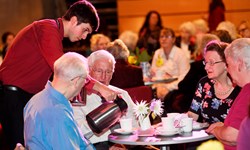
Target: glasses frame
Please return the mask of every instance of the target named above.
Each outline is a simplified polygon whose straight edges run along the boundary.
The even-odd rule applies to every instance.
[[[215,66],[213,65],[220,63],[225,61],[219,60],[221,61],[211,62],[207,62],[204,60],[203,59],[203,64],[205,67],[207,63],[208,64],[211,66]]]

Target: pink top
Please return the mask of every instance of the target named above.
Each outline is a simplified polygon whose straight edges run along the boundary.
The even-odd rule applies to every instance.
[[[240,125],[242,121],[248,114],[248,106],[250,98],[250,83],[249,83],[244,86],[239,94],[235,100],[232,106],[226,119],[225,120],[224,125],[233,127],[234,128],[238,130],[240,129]],[[236,146],[232,146],[224,145],[225,149],[226,150],[236,150]]]

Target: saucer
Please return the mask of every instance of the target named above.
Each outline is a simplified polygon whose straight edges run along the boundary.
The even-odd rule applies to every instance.
[[[162,127],[158,127],[157,129],[156,127],[156,132],[155,133],[156,135],[167,136],[172,136],[180,133],[180,132],[179,128],[175,128],[171,130],[166,130]]]
[[[121,134],[129,134],[133,133],[134,130],[128,131],[122,130],[124,129],[118,128],[120,129],[114,129],[114,132]]]
[[[198,130],[203,129],[208,127],[210,125],[207,123],[201,123],[194,121],[193,122],[193,130]]]

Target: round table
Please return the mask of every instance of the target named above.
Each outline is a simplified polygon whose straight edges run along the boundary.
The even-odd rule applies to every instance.
[[[130,145],[159,145],[161,148],[161,150],[169,150],[170,148],[169,146],[173,144],[183,144],[193,142],[202,141],[214,138],[214,136],[209,134],[205,133],[205,130],[196,130],[189,133],[182,133],[184,132],[171,136],[153,135],[145,136],[141,136],[136,132],[126,135],[115,133],[111,133],[108,138],[110,142],[119,144]]]

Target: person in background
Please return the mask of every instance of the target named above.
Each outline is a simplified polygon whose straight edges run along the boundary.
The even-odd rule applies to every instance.
[[[216,30],[224,30],[228,31],[229,35],[231,36],[232,40],[236,40],[234,39],[238,38],[238,36],[237,32],[236,27],[232,22],[228,21],[224,21],[222,22],[217,26]]]
[[[96,34],[92,35],[92,36],[90,40],[91,44],[90,46],[91,50],[91,51],[104,50],[106,49],[108,44],[110,41],[109,37],[108,37],[103,34]]]
[[[202,118],[202,122],[206,122],[210,124],[217,122],[223,122],[227,115],[235,99],[240,91],[240,87],[234,85],[231,80],[229,76],[226,67],[226,63],[224,51],[228,44],[214,40],[208,43],[204,51],[204,61],[205,69],[208,75],[204,77],[198,82],[196,90],[190,108],[188,112],[188,116],[193,118],[196,122],[200,116]]]
[[[210,0],[209,6],[208,19],[208,24],[210,31],[211,32],[215,30],[216,30],[217,27],[220,22],[225,21],[225,6],[223,2],[223,0]]]
[[[125,88],[135,87],[138,86],[142,86],[144,85],[142,72],[142,68],[134,65],[130,65],[128,62],[129,51],[124,43],[119,39],[117,39],[112,42],[108,44],[107,51],[111,53],[114,57],[116,61],[115,68],[112,78],[110,82],[111,85],[124,89]]]
[[[178,85],[178,90],[175,90],[166,95],[164,99],[164,107],[165,113],[176,112],[182,113],[186,113],[189,109],[195,93],[197,84],[201,78],[207,75],[206,71],[203,64],[203,51],[207,44],[209,42],[213,40],[219,40],[219,38],[212,34],[208,34],[208,33],[203,35],[201,41],[200,39],[198,44],[197,42],[197,50],[200,54],[201,59],[195,61],[190,64],[190,69],[187,74],[184,78]]]
[[[193,55],[191,55],[191,60],[195,60],[195,53],[197,49],[198,45],[199,42],[200,44],[203,36],[204,35],[207,33],[208,33],[209,29],[207,23],[207,21],[203,19],[195,19],[197,20],[193,20],[192,22],[195,27],[195,45],[196,45],[195,49],[193,53]]]
[[[250,94],[249,96],[250,88],[250,51],[250,38],[240,38],[235,40],[226,48],[225,53],[226,61],[227,65],[227,69],[234,83],[241,87],[242,87],[241,91],[235,100],[230,110],[229,111],[224,123],[220,122],[215,123],[209,126],[209,128],[205,131],[212,134],[219,140],[223,143],[225,150],[236,150],[237,142],[237,138],[239,133],[240,125],[243,120],[248,114],[248,107],[250,100]]]
[[[229,44],[233,41],[231,36],[230,35],[228,31],[224,30],[216,30],[211,33],[219,37],[221,42],[224,42]]]
[[[246,116],[242,122],[239,130],[239,134],[237,140],[237,149],[240,150],[248,150],[250,146],[249,140],[250,138],[250,133],[249,129],[250,123],[250,106],[249,104],[248,111],[248,116]]]
[[[55,61],[54,66],[54,72],[53,81],[46,84],[45,89],[33,96],[30,100],[26,105],[24,109],[24,130],[25,148],[30,149],[38,150],[39,149],[58,149],[62,150],[77,149],[94,149],[92,144],[87,141],[82,135],[81,131],[78,130],[77,124],[73,117],[73,112],[72,107],[69,101],[79,93],[82,88],[86,83],[88,74],[87,65],[87,61],[84,57],[79,54],[71,52],[68,52]]]
[[[131,54],[131,52],[133,53],[136,48],[136,46],[138,39],[138,35],[132,31],[127,30],[123,32],[119,35],[119,39],[122,40],[127,47],[130,52]]]
[[[126,91],[123,90],[114,86],[110,85],[110,81],[114,72],[115,66],[115,61],[114,57],[110,53],[105,50],[100,50],[92,53],[91,54],[88,58],[89,72],[90,76],[100,82],[117,91],[119,91],[121,98],[125,100],[128,106],[128,108],[127,112],[124,117],[127,118],[132,118],[133,122],[133,127],[137,127],[135,119],[135,115],[133,113],[133,108],[135,104],[134,103],[131,98]],[[102,100],[100,96],[94,93],[91,94],[87,94],[86,101],[86,105],[84,106],[73,106],[74,113],[74,117],[78,124],[81,130],[84,134],[93,143],[97,150],[102,149],[109,149],[108,135],[112,132],[109,130],[107,130],[102,133],[98,134],[93,133],[86,121],[86,115],[102,104]]]
[[[177,47],[181,48],[185,53],[188,58],[191,59],[191,54],[192,56],[196,46],[195,43],[195,36],[194,36],[196,31],[194,30],[196,29],[192,22],[185,22],[181,24],[179,28],[180,34],[180,36],[176,37],[175,43]]]
[[[152,80],[158,80],[172,77],[176,77],[179,79],[170,83],[164,84],[163,83],[154,85],[156,89],[156,91],[157,97],[163,100],[166,94],[171,91],[174,90],[178,89],[178,83],[183,80],[183,79],[189,70],[190,69],[190,65],[189,60],[186,56],[184,51],[176,46],[175,45],[175,34],[173,30],[169,28],[163,28],[160,33],[160,36],[159,40],[161,47],[160,49],[156,50],[152,62],[151,70],[152,74]]]
[[[22,29],[16,36],[14,41],[10,46],[7,54],[3,62],[0,67],[0,85],[3,87],[0,92],[0,119],[7,142],[9,143],[10,149],[14,149],[17,143],[24,144],[23,133],[23,108],[32,96],[42,90],[53,73],[53,64],[59,57],[63,55],[63,48],[62,41],[64,37],[68,38],[72,42],[78,41],[87,37],[87,35],[98,29],[99,25],[99,18],[95,8],[92,4],[85,0],[81,0],[73,4],[68,10],[62,18],[54,19],[47,19],[36,21]],[[91,80],[86,86],[89,90],[93,89],[99,91],[106,99],[111,100],[115,98],[117,93],[100,83],[90,79]]]
[[[11,32],[5,32],[4,34],[3,32],[2,39],[3,46],[2,53],[2,58],[4,59],[5,56],[9,47],[13,41],[15,37],[15,34]]]
[[[160,31],[163,27],[162,24],[162,20],[160,14],[156,11],[152,10],[154,11],[147,12],[149,13],[147,14],[144,22],[142,26],[139,31],[139,37],[137,45],[139,49],[143,48],[146,49],[149,55],[152,56],[156,49],[157,50],[160,46],[159,39]]]
[[[105,50],[107,46],[107,45],[110,41],[110,38],[107,36],[101,33],[95,33],[97,34],[93,34],[90,39],[90,49],[87,49],[84,54],[84,56],[88,57],[92,52],[99,50]]]
[[[246,38],[250,38],[250,25],[248,21],[244,20],[243,21],[242,20],[238,26],[237,31],[238,29],[238,33],[241,37]]]

